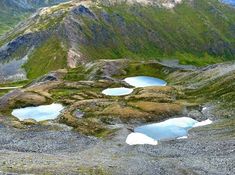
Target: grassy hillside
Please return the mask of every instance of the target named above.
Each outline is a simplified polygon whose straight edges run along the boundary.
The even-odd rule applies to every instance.
[[[22,21],[28,17],[40,7],[44,7],[54,5],[67,0],[36,0],[38,1],[32,0],[23,1],[7,0],[1,0],[0,3],[0,35],[1,35],[8,31],[12,28],[17,24]]]
[[[103,7],[106,12],[93,8],[92,10],[99,18],[95,20],[91,18],[87,18],[84,20],[86,24],[85,33],[88,43],[82,47],[82,51],[89,57],[96,59],[103,58],[113,58],[128,57],[149,59],[176,58],[180,59],[181,63],[198,65],[200,66],[234,58],[235,39],[234,38],[235,10],[224,5],[214,0],[209,1],[203,0],[198,0],[191,4],[187,2],[177,6],[174,10],[170,10],[156,7],[127,6],[126,4],[109,7]]]
[[[61,43],[58,38],[52,36],[44,43],[34,52],[32,54],[30,58],[26,64],[25,63],[24,67],[28,74],[28,78],[31,79],[37,78],[40,74],[41,75],[45,74],[52,70],[56,70],[62,68],[66,68],[67,62],[66,56],[67,58],[66,46]]]

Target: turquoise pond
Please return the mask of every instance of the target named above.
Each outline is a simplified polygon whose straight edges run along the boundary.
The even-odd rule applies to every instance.
[[[134,128],[134,133],[131,133],[127,138],[126,142],[131,145],[140,144],[151,144],[155,145],[157,141],[169,140],[176,139],[187,138],[188,134],[188,131],[193,128],[207,125],[212,123],[212,121],[208,119],[204,121],[200,122],[188,117],[183,117],[179,118],[174,118],[158,123],[149,124],[141,126]]]
[[[166,86],[167,84],[167,82],[163,80],[153,77],[145,76],[138,76],[134,77],[129,77],[124,79],[125,82],[132,86],[137,87],[141,87],[156,86]]]
[[[33,119],[37,121],[49,120],[57,118],[60,115],[61,111],[65,108],[60,104],[54,104],[54,103],[50,105],[43,105],[35,107],[27,107],[23,108],[15,109],[12,111],[12,115],[16,117],[21,121],[27,119]]]
[[[102,91],[103,94],[110,96],[121,96],[131,94],[133,91],[133,89],[121,87],[119,88],[109,88]]]
[[[135,77],[129,77],[124,79],[125,82],[130,85],[136,88],[140,87],[157,86],[166,86],[167,83],[163,80],[157,78],[146,76],[137,76]],[[130,88],[120,87],[116,88],[108,88],[102,91],[103,94],[110,96],[122,96],[127,95],[132,93],[134,89]]]

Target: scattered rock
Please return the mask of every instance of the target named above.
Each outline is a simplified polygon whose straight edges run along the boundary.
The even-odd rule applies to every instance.
[[[22,123],[25,125],[36,125],[37,123],[37,121],[33,119],[25,119],[25,121],[24,119]]]
[[[21,122],[17,121],[12,121],[11,124],[12,127],[20,129],[26,128],[25,127]]]
[[[78,109],[74,111],[73,115],[77,118],[81,119],[84,115],[85,113]]]
[[[203,121],[207,119],[207,117],[203,115],[200,111],[196,110],[193,110],[188,113],[188,117],[192,118],[198,121]]]

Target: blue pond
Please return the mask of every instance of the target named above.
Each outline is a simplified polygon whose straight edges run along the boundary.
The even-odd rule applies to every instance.
[[[167,82],[163,80],[157,78],[146,76],[137,76],[135,77],[129,77],[124,79],[125,82],[132,86],[137,87],[141,87],[156,86],[166,86]]]
[[[138,127],[134,129],[134,132],[144,134],[156,140],[166,140],[173,139],[181,137],[187,136],[188,132],[188,130],[194,127],[201,126],[208,124],[209,124],[208,121],[204,122],[199,122],[191,118],[186,117],[183,117],[179,118],[175,118],[167,120],[163,122],[153,124],[145,125]]]
[[[12,115],[16,117],[20,120],[31,119],[35,119],[33,120],[39,121],[48,120],[57,118],[60,114],[60,112],[65,108],[60,104],[54,104],[54,103],[50,105],[43,105],[35,107],[30,107],[15,109],[13,110]]]
[[[119,88],[109,88],[102,91],[103,94],[111,96],[121,96],[131,94],[133,91],[133,89],[121,87]]]

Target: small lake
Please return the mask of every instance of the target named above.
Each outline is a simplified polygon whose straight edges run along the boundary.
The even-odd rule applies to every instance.
[[[57,118],[60,115],[61,111],[65,108],[60,104],[56,104],[54,103],[50,105],[43,105],[35,107],[28,107],[16,109],[13,110],[12,115],[16,117],[21,121],[27,119],[33,119],[37,121],[49,120]]]
[[[119,88],[109,88],[102,91],[103,94],[110,96],[122,96],[130,94],[134,91],[132,90],[134,89],[121,87]]]
[[[134,77],[129,77],[124,79],[125,82],[132,86],[137,87],[141,87],[156,86],[166,86],[167,84],[167,82],[163,80],[157,78],[146,76],[138,76]]]
[[[169,119],[165,121],[158,123],[150,124],[141,126],[134,129],[134,134],[130,135],[127,138],[126,142],[131,145],[135,144],[133,142],[137,144],[149,144],[154,143],[151,139],[156,140],[154,141],[169,140],[176,139],[187,138],[188,132],[191,128],[202,126],[204,126],[212,123],[211,119],[210,121],[209,119],[201,122],[199,122],[191,118],[187,117],[180,117],[182,118],[177,118]],[[148,137],[146,137],[145,142],[148,141],[148,143],[143,143],[138,140],[138,136],[137,134],[141,133]],[[140,140],[142,139],[141,137]]]

